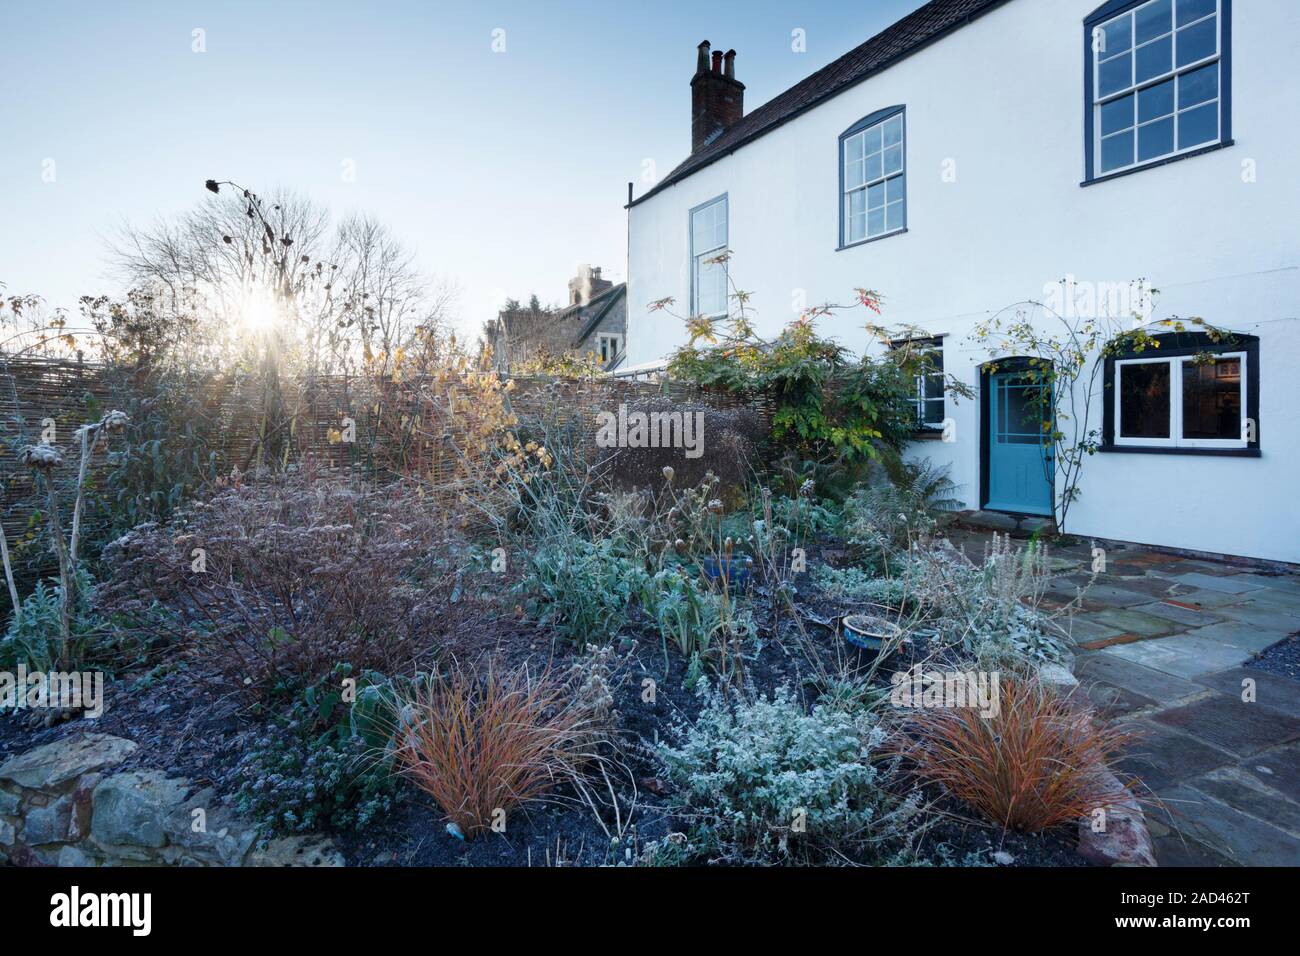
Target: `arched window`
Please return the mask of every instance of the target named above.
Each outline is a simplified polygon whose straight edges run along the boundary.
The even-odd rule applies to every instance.
[[[849,127],[839,138],[840,174],[840,249],[906,230],[906,159],[904,106],[899,105],[877,111]]]

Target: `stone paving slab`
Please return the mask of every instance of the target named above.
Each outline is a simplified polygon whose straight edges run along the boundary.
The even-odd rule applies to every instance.
[[[1111,608],[1088,615],[1088,619],[1123,632],[1149,638],[1167,636],[1183,629],[1181,625],[1166,618],[1149,614],[1135,608]]]
[[[1169,597],[1177,597],[1195,590],[1195,588],[1175,582],[1169,579],[1155,576],[1125,577],[1106,575],[1099,578],[1099,583],[1109,584],[1126,591],[1148,595],[1162,600]]]
[[[1099,681],[1134,693],[1153,704],[1160,703],[1170,703],[1195,696],[1204,692],[1203,685],[1151,668],[1110,653],[1098,653],[1077,656],[1075,672],[1081,681]]]
[[[1259,821],[1214,799],[1187,785],[1181,785],[1157,793],[1165,808],[1150,808],[1149,813],[1175,830],[1240,864],[1274,866],[1300,866],[1300,840],[1276,827]]]
[[[1250,658],[1250,652],[1234,646],[1201,637],[1180,635],[1154,640],[1148,640],[1108,647],[1105,652],[1163,672],[1190,679],[1209,673],[1240,665]]]
[[[1239,621],[1265,632],[1276,632],[1286,637],[1300,630],[1300,609],[1283,607],[1259,601],[1255,601],[1248,604],[1221,608],[1220,612],[1223,617],[1233,621]]]
[[[1300,743],[1293,743],[1243,760],[1239,765],[1242,770],[1249,773],[1262,783],[1284,794],[1290,794],[1293,798],[1300,799]]]
[[[1248,622],[1228,620],[1220,623],[1213,624],[1187,631],[1185,636],[1218,643],[1236,648],[1254,655],[1287,637],[1291,633],[1280,629],[1265,629]]]
[[[1260,590],[1249,593],[1248,598],[1241,606],[1246,607],[1257,607],[1284,610],[1288,609],[1293,611],[1300,612],[1300,592],[1267,588],[1261,588]]]
[[[1095,621],[1090,615],[1075,615],[1069,621],[1067,625],[1071,638],[1076,643],[1119,637],[1123,632]]]
[[[1077,588],[1093,582],[1069,622],[1079,689],[1102,717],[1140,735],[1117,765],[1119,772],[1136,775],[1135,791],[1143,801],[1164,801],[1165,807],[1149,806],[1147,816],[1157,860],[1163,866],[1300,865],[1300,682],[1244,664],[1273,644],[1300,630],[1300,574],[1274,574],[1245,565],[1161,553],[1133,545],[1107,546],[1107,573],[1091,575],[1091,541],[1052,551],[1079,561],[1076,569],[1057,561],[1044,604],[1049,608],[1067,606],[1077,597]],[[1242,701],[1242,680],[1253,680],[1254,702]]]
[[[1300,683],[1255,667],[1239,667],[1200,676],[1195,679],[1198,684],[1208,687],[1240,700],[1244,691],[1242,680],[1249,679],[1253,681],[1256,702],[1287,714],[1295,715],[1300,714]],[[1300,787],[1295,791],[1300,795]]]
[[[1238,594],[1201,588],[1189,591],[1183,594],[1177,595],[1170,599],[1174,602],[1201,608],[1216,609],[1240,604],[1249,600],[1249,594],[1254,593]]]
[[[1217,694],[1209,698],[1159,712],[1151,717],[1152,721],[1174,728],[1242,757],[1300,738],[1300,719],[1257,703],[1246,703],[1237,698]]]
[[[1240,582],[1256,584],[1261,587],[1292,594],[1300,598],[1300,575],[1292,574],[1269,575],[1251,572],[1245,572],[1235,578]]]
[[[1189,627],[1200,627],[1225,620],[1222,616],[1205,609],[1191,608],[1178,604],[1163,601],[1137,606],[1131,610],[1162,618]]]
[[[1158,865],[1162,867],[1228,867],[1242,865],[1195,841],[1186,839],[1182,834],[1170,833],[1169,835],[1153,838],[1152,843]],[[1152,821],[1148,817],[1148,826]]]
[[[1098,582],[1087,588],[1085,595],[1085,602],[1089,602],[1094,605],[1100,605],[1099,609],[1109,608],[1120,609],[1150,602],[1152,596],[1137,591],[1129,590],[1113,585]]]
[[[1190,781],[1189,785],[1226,805],[1264,822],[1284,830],[1293,835],[1300,834],[1300,807],[1272,788],[1261,783],[1258,778],[1235,767],[1223,767]]]
[[[1122,727],[1137,734],[1137,739],[1127,749],[1127,754],[1117,763],[1120,769],[1139,778],[1148,790],[1156,792],[1208,772],[1234,763],[1234,758],[1220,749],[1146,719],[1124,721]]]
[[[1236,594],[1240,594],[1259,589],[1259,585],[1249,581],[1240,581],[1240,575],[1222,576],[1199,571],[1176,575],[1174,579],[1184,584],[1190,585],[1195,588],[1213,590]]]
[[[1087,682],[1083,687],[1089,704],[1100,717],[1106,720],[1119,719],[1151,708],[1151,701],[1126,689],[1099,682]]]

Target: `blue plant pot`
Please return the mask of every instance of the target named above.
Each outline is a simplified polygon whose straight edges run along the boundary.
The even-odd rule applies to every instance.
[[[706,576],[712,580],[720,580],[725,579],[729,588],[744,589],[748,587],[752,577],[752,570],[746,564],[746,558],[738,555],[733,555],[728,558],[719,559],[708,557],[704,559],[704,571]]]
[[[840,624],[841,635],[847,643],[871,655],[879,655],[884,648],[887,640],[898,636],[898,627],[887,620],[869,615],[855,614],[842,617]]]

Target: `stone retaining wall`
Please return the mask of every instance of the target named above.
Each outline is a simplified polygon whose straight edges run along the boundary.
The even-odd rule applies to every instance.
[[[69,736],[14,757],[0,766],[0,862],[23,866],[91,866],[146,865],[225,866],[341,866],[345,862],[327,839],[296,836],[273,841],[258,849],[255,831],[224,806],[212,789],[196,790],[189,781],[152,770],[113,771],[138,747],[133,741],[108,735],[91,733]]]

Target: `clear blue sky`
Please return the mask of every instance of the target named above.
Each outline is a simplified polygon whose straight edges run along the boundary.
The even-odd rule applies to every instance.
[[[72,310],[78,295],[119,291],[107,270],[106,242],[125,221],[143,225],[199,202],[206,178],[232,179],[257,190],[291,185],[340,214],[360,210],[376,215],[416,252],[420,268],[458,283],[464,328],[475,330],[506,296],[561,301],[577,262],[601,265],[616,281],[625,275],[625,184],[641,180],[646,159],[664,176],[689,151],[689,83],[699,40],[738,50],[737,71],[750,110],[916,7],[922,0],[686,2],[316,2],[62,2],[58,0],[0,0],[0,36],[5,37],[0,96],[6,143],[0,154],[0,278],[11,292],[37,292]],[[807,52],[792,52],[791,32],[805,30]],[[192,52],[194,29],[205,30],[206,53]],[[493,32],[504,29],[505,52],[493,53]],[[343,161],[355,163],[355,182],[343,182]],[[42,181],[52,159],[55,182]]]

